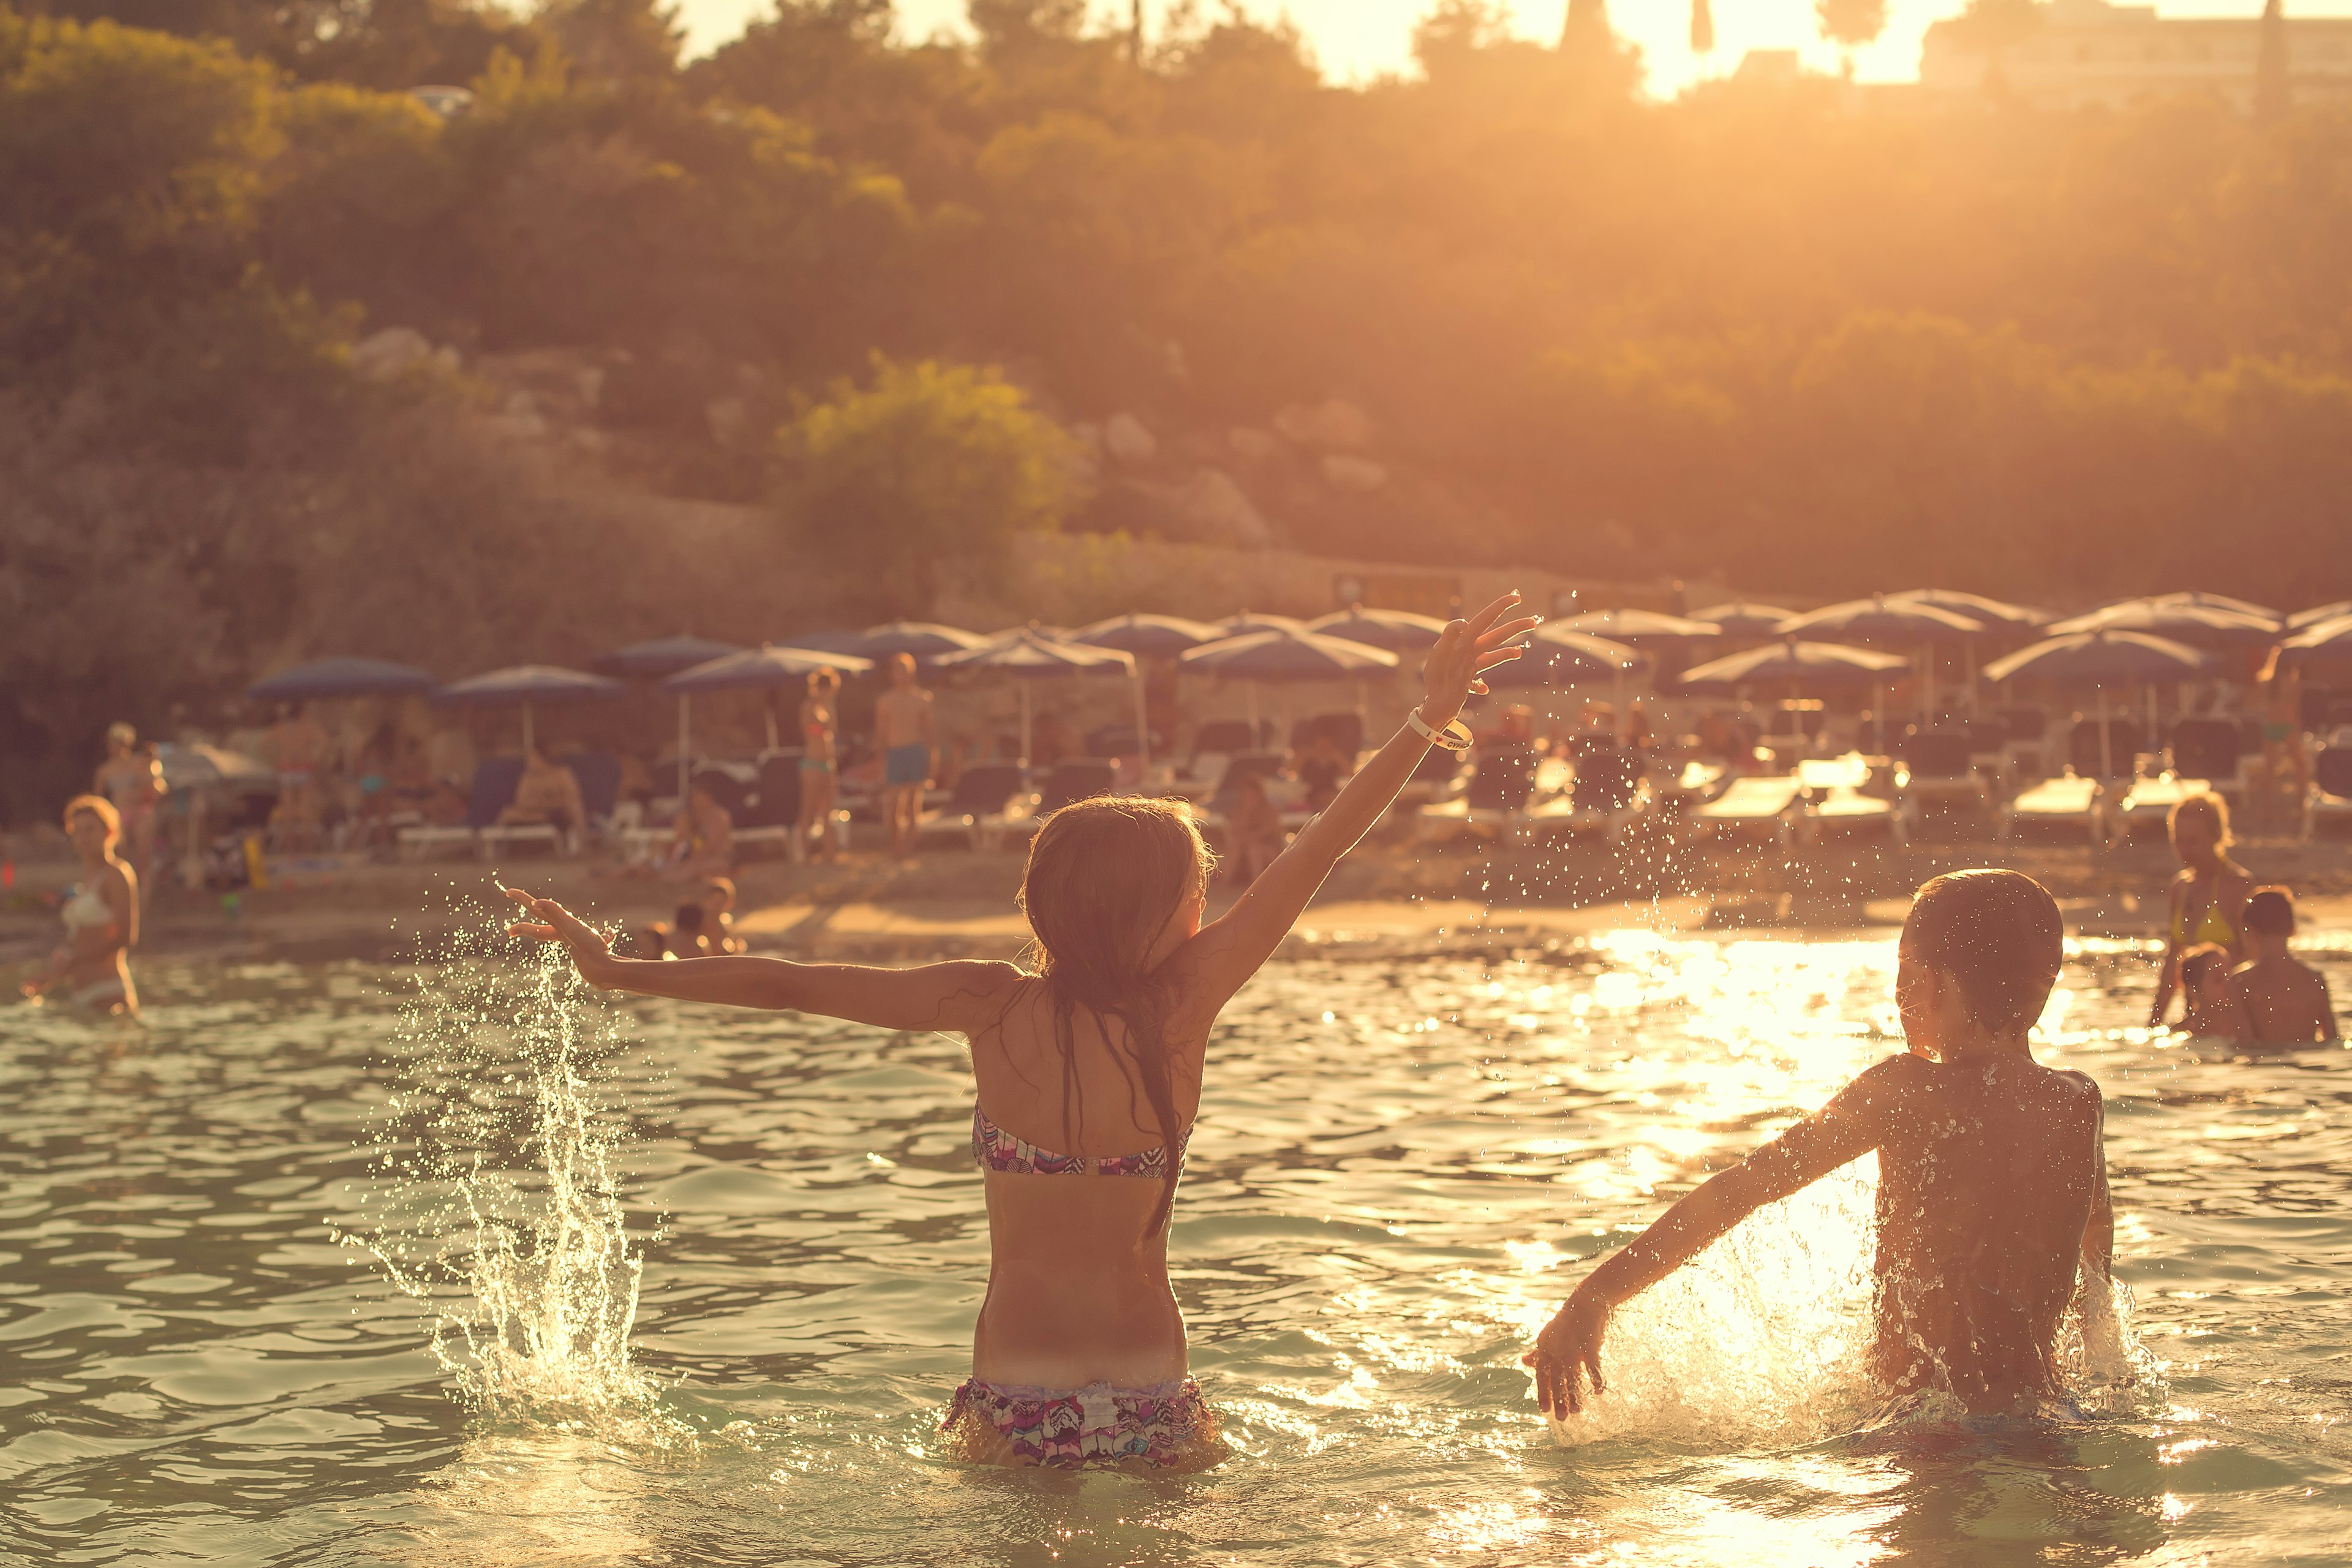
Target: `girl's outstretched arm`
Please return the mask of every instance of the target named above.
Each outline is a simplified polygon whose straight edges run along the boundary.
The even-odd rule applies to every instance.
[[[736,1006],[806,1012],[898,1030],[969,1031],[993,1017],[1022,971],[1002,962],[960,961],[900,969],[844,964],[808,964],[760,956],[719,956],[678,961],[623,959],[613,954],[604,937],[553,900],[535,898],[521,889],[503,889],[534,918],[511,923],[509,932],[561,943],[569,950],[583,978],[599,988]]]
[[[1175,963],[1191,964],[1189,999],[1213,1012],[1248,980],[1280,944],[1335,865],[1389,809],[1431,743],[1407,724],[1350,780],[1328,808],[1312,819],[1221,919],[1205,928],[1177,954]],[[1425,664],[1426,694],[1419,709],[1423,723],[1440,732],[1454,721],[1469,694],[1486,692],[1482,674],[1521,655],[1517,640],[1540,623],[1540,616],[1502,617],[1519,602],[1515,591],[1497,599],[1469,619],[1451,622]]]

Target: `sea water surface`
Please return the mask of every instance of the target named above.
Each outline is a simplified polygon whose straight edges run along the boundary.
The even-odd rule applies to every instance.
[[[1892,1048],[1892,935],[1662,937],[1628,930],[1555,952],[1277,962],[1234,1001],[1219,1029],[1171,1253],[1197,1372],[1236,1449],[1218,1469],[1180,1479],[998,1472],[948,1461],[934,1429],[967,1359],[987,1256],[961,1042],[808,1019],[592,996],[528,954],[403,965],[147,965],[143,1026],[95,1025],[30,1007],[0,1012],[0,1562],[165,1564],[1401,1563],[2338,1563],[2352,1534],[2352,1055],[2316,1050],[2255,1063],[2143,1031],[2152,965],[2128,943],[2072,948],[2040,1051],[2099,1080],[2138,1360],[2129,1387],[2085,1384],[2079,1420],[1959,1425],[1875,1407],[1853,1370],[1867,1310],[1869,1163],[1765,1213],[1621,1314],[1609,1344],[1616,1391],[1557,1434],[1534,1411],[1518,1354],[1591,1259]],[[2352,985],[2352,942],[2322,934],[2307,944],[2343,995]]]

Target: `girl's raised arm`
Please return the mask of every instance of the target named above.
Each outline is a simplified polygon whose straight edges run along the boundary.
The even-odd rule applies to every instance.
[[[1390,808],[1431,742],[1407,724],[1353,777],[1328,808],[1310,821],[1222,918],[1204,929],[1178,953],[1177,962],[1192,963],[1189,1002],[1213,1012],[1248,980],[1280,944],[1335,865]],[[1452,621],[1427,657],[1421,720],[1434,732],[1452,725],[1468,695],[1488,689],[1481,676],[1525,651],[1516,641],[1541,622],[1538,616],[1501,617],[1519,602],[1516,591],[1501,596],[1468,620]]]
[[[969,1032],[992,1019],[1022,971],[1002,962],[959,961],[900,969],[844,964],[808,964],[759,956],[719,956],[677,961],[622,959],[613,954],[605,938],[552,900],[537,899],[520,889],[502,889],[535,917],[510,924],[510,933],[562,943],[570,952],[583,978],[599,988],[736,1006],[804,1012],[894,1029]]]

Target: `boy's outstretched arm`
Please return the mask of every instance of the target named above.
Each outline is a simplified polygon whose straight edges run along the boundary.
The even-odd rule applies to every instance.
[[[1667,1276],[1759,1208],[1799,1190],[1877,1146],[1882,1119],[1876,1111],[1885,1079],[1909,1058],[1896,1058],[1864,1072],[1823,1107],[1731,1169],[1715,1174],[1675,1205],[1637,1238],[1603,1261],[1580,1285],[1521,1361],[1535,1370],[1538,1403],[1545,1414],[1558,1417],[1580,1412],[1585,1396],[1580,1382],[1588,1376],[1594,1394],[1604,1390],[1600,1352],[1610,1314],[1618,1305]]]

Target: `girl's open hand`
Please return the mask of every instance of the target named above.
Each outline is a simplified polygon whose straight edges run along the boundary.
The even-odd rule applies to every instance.
[[[1501,596],[1468,619],[1451,621],[1427,658],[1424,668],[1426,696],[1421,709],[1423,721],[1436,730],[1453,721],[1470,693],[1485,694],[1488,689],[1482,677],[1486,672],[1523,655],[1525,646],[1517,641],[1541,623],[1541,616],[1525,616],[1505,620],[1501,617],[1521,602],[1515,590]]]
[[[520,889],[501,888],[502,892],[523,906],[534,920],[517,920],[507,928],[509,934],[526,936],[543,942],[559,942],[568,949],[583,978],[600,988],[610,988],[614,982],[614,960],[606,939],[552,900],[539,899]]]
[[[1591,1395],[1604,1391],[1600,1355],[1608,1310],[1571,1299],[1539,1334],[1536,1347],[1522,1357],[1522,1363],[1534,1369],[1537,1398],[1540,1408],[1555,1419],[1580,1413],[1586,1396],[1580,1388],[1580,1378],[1589,1374]]]

